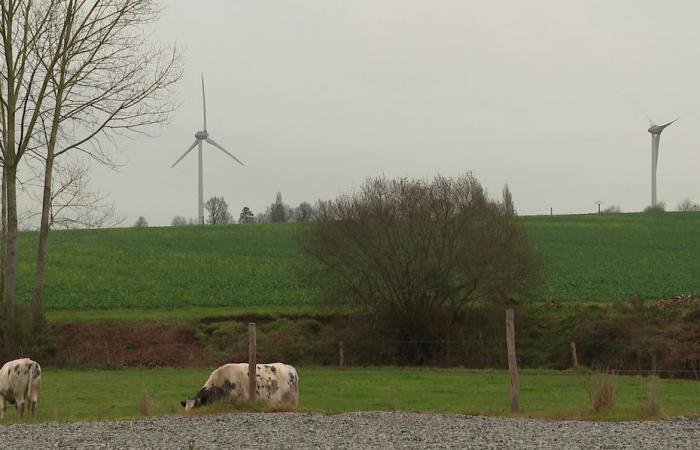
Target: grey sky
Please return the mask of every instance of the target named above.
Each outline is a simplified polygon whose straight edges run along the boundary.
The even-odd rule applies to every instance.
[[[205,197],[224,195],[235,218],[244,204],[261,213],[279,190],[291,205],[352,191],[369,175],[410,176],[457,175],[471,169],[494,196],[508,182],[520,214],[585,212],[594,211],[596,199],[629,211],[640,210],[650,202],[650,139],[647,122],[636,103],[659,123],[683,117],[663,133],[659,163],[659,198],[672,207],[687,197],[699,202],[700,126],[700,2],[530,0],[526,1],[330,0],[283,1],[171,0],[155,34],[161,41],[177,41],[187,52],[185,77],[178,87],[182,106],[158,137],[119,140],[124,168],[117,173],[95,167],[94,186],[110,194],[129,226],[141,214],[153,225],[168,225],[175,215],[197,217],[197,160],[195,151],[172,170],[170,166],[193,140],[193,133],[201,128],[200,72],[207,80],[208,128],[213,138],[246,163],[244,168],[211,146],[204,149]]]

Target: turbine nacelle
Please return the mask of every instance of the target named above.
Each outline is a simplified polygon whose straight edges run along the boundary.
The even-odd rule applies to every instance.
[[[195,138],[199,140],[206,140],[206,139],[209,135],[209,134],[206,130],[202,130],[195,133]]]
[[[648,132],[652,134],[653,135],[660,135],[661,133],[664,129],[678,120],[678,118],[676,119],[663,125],[658,125],[652,124],[648,130]]]

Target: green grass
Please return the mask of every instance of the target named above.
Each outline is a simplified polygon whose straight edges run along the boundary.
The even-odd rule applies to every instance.
[[[99,320],[134,322],[141,322],[145,320],[161,322],[185,322],[197,320],[207,317],[237,317],[253,315],[258,316],[284,317],[307,316],[313,317],[326,314],[332,314],[348,312],[348,308],[320,305],[290,305],[276,305],[233,307],[191,307],[171,308],[167,307],[147,309],[137,308],[125,308],[105,310],[48,310],[46,314],[48,320],[52,322],[65,322]]]
[[[624,300],[633,298],[658,299],[685,293],[700,294],[700,212],[674,213],[659,214],[630,214],[547,216],[534,216],[520,218],[542,256],[544,281],[541,296],[547,300],[606,301],[613,300]]]
[[[51,235],[45,303],[50,318],[67,320],[71,318],[114,317],[194,318],[226,311],[282,311],[316,307],[319,292],[296,279],[296,265],[302,262],[296,238],[305,225],[289,224],[262,224],[256,225],[203,226],[60,231]],[[634,298],[662,298],[684,293],[700,293],[700,213],[667,213],[663,214],[632,214],[549,216],[530,216],[520,218],[542,257],[544,283],[538,299],[550,300],[606,302]],[[28,232],[20,235],[18,294],[20,304],[29,302],[33,280],[36,234]]]
[[[213,307],[227,306],[236,308],[310,305],[316,302],[317,292],[296,280],[294,264],[299,258],[295,237],[299,226],[254,225],[250,226],[207,226],[60,231],[52,234],[44,305],[49,310],[95,310]],[[18,298],[26,303],[30,297],[33,281],[35,233],[24,233],[20,236]]]
[[[300,410],[334,413],[369,410],[391,410],[498,415],[509,415],[510,385],[507,372],[454,369],[411,369],[389,368],[339,370],[326,368],[301,368],[300,373]],[[140,418],[139,401],[144,390],[152,400],[152,414],[182,414],[180,401],[193,395],[208,377],[210,369],[177,369],[173,368],[78,371],[74,370],[43,368],[38,421],[55,420],[65,421]],[[581,372],[562,372],[547,370],[523,370],[521,374],[521,407],[523,416],[574,418],[617,419],[638,419],[640,401],[646,394],[646,380],[639,377],[618,377],[618,405],[606,415],[592,415],[587,412],[588,396],[586,388],[586,375]],[[663,415],[700,415],[700,383],[694,381],[660,380],[662,411]],[[14,415],[14,407],[8,407],[9,417]],[[15,421],[5,418],[6,423]]]

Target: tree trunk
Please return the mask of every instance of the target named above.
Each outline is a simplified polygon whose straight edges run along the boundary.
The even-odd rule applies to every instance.
[[[5,342],[6,348],[11,351],[14,350],[18,341],[18,326],[16,322],[15,300],[16,294],[16,244],[18,233],[16,194],[16,174],[11,165],[6,171],[6,204],[7,218],[6,237],[4,257],[3,278],[3,303],[5,311],[6,327],[5,331],[7,338]]]
[[[0,196],[0,213],[2,216],[0,220],[0,292],[4,292],[4,278],[5,256],[4,254],[6,246],[6,181],[5,168],[3,163],[2,174],[2,178]],[[8,331],[8,327],[9,323],[3,302],[0,306],[1,316],[0,326],[2,329],[3,342],[7,350],[7,345],[9,336]]]
[[[54,159],[53,146],[49,144],[47,152],[45,171],[41,218],[36,266],[36,272],[35,283],[32,295],[32,326],[35,331],[42,330],[44,323],[43,298],[43,290],[45,282],[46,272],[48,239],[50,223],[51,190],[52,182],[52,174]]]
[[[6,237],[6,220],[7,216],[6,211],[6,180],[5,169],[3,165],[2,174],[2,179],[0,191],[0,212],[1,216],[0,223],[0,292],[2,292],[4,284],[4,257]]]

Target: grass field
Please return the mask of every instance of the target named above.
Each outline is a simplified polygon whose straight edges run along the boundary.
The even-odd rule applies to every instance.
[[[549,216],[534,216],[520,218],[542,256],[544,267],[544,281],[541,295],[543,299],[594,301],[621,300],[637,297],[648,299],[663,298],[685,293],[700,295],[700,212],[660,214],[628,214]]]
[[[391,410],[498,415],[509,415],[510,385],[507,371],[479,371],[459,369],[402,369],[394,368],[341,370],[325,368],[305,368],[300,370],[301,410],[333,413],[368,410]],[[210,369],[176,369],[172,368],[81,371],[45,368],[42,375],[42,390],[37,421],[121,419],[139,417],[139,401],[144,391],[152,398],[152,414],[182,414],[180,400],[193,396],[209,375]],[[523,370],[521,374],[521,408],[523,416],[572,418],[627,419],[639,417],[639,402],[647,393],[647,380],[637,377],[617,377],[618,405],[610,412],[599,416],[587,412],[588,396],[586,388],[586,374],[545,370]],[[660,380],[662,415],[700,415],[700,383],[694,381]],[[9,416],[14,416],[14,407],[8,407]]]
[[[314,307],[319,293],[295,279],[295,265],[301,263],[296,238],[303,225],[262,224],[258,225],[205,226],[62,231],[52,233],[45,304],[60,317],[71,317],[70,311],[127,311],[131,309],[188,308],[197,311],[170,315],[193,316],[205,312],[205,308],[225,307],[237,311]],[[549,216],[532,216],[520,218],[542,258],[544,281],[539,300],[590,301],[607,301],[635,298],[662,298],[684,293],[700,293],[700,213],[667,213],[663,214],[632,214]],[[22,303],[29,300],[33,279],[36,235],[27,231],[20,236],[18,297]]]

